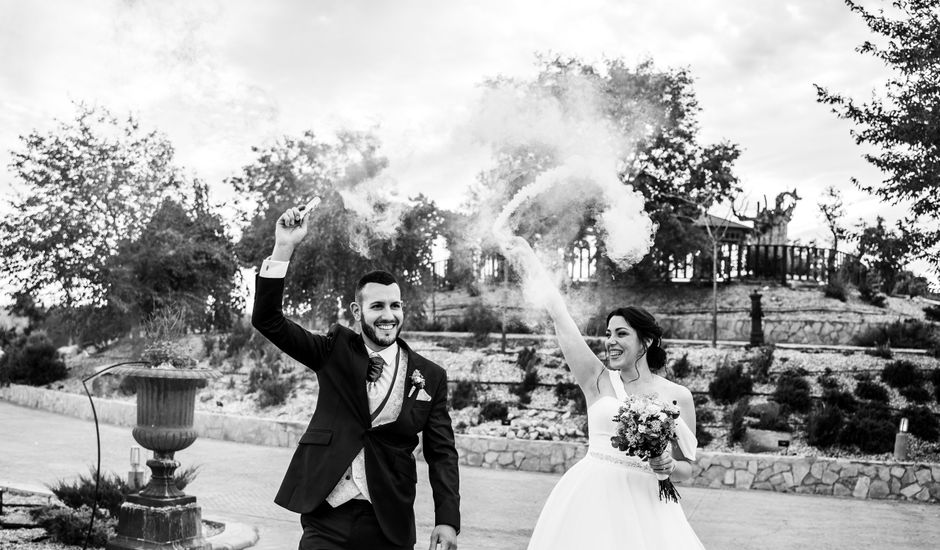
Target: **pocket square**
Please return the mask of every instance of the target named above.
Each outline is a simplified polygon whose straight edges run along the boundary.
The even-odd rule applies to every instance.
[[[417,402],[418,401],[431,401],[431,397],[424,389],[420,389],[416,397]]]

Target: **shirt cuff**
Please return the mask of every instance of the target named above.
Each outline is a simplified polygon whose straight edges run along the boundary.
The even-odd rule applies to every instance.
[[[260,277],[267,278],[285,278],[289,262],[285,261],[280,261],[265,259],[262,264],[259,274]]]

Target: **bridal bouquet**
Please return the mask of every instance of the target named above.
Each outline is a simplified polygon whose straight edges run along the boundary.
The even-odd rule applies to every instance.
[[[661,402],[652,395],[628,395],[613,420],[617,425],[617,434],[611,438],[612,447],[645,461],[662,454],[676,436],[676,420],[679,416],[679,409],[675,402],[670,404]],[[679,493],[667,475],[658,474],[660,500],[670,499],[678,503]]]

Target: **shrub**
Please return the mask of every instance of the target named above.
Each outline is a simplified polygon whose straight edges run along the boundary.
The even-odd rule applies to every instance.
[[[462,318],[452,324],[451,330],[463,332],[469,332],[473,334],[474,340],[481,342],[486,340],[490,332],[497,332],[501,330],[501,324],[499,315],[493,309],[481,302],[475,302],[466,309]]]
[[[760,383],[766,382],[769,377],[769,371],[774,359],[774,345],[764,345],[756,348],[755,352],[751,357],[749,371],[754,380]]]
[[[791,370],[789,370],[779,375],[776,387],[773,394],[773,399],[779,404],[799,413],[804,413],[809,411],[812,405],[812,400],[809,382],[802,376]]]
[[[248,393],[257,393],[256,399],[258,406],[264,408],[284,404],[295,382],[294,375],[282,375],[282,363],[280,357],[270,352],[264,356],[260,362],[256,362],[249,370],[248,381]]]
[[[535,348],[525,347],[519,351],[517,358],[517,365],[523,372],[522,380],[520,384],[514,384],[510,386],[509,391],[518,396],[520,404],[525,405],[531,402],[531,392],[538,386],[539,376],[537,366],[540,360]]]
[[[886,359],[890,359],[894,356],[889,342],[879,344],[875,345],[872,349],[865,350],[865,353],[869,355]]]
[[[715,378],[709,383],[709,394],[716,402],[726,404],[734,403],[743,397],[751,393],[753,386],[753,381],[749,375],[743,372],[742,366],[740,364],[733,366],[723,365],[716,370]]]
[[[110,538],[115,536],[116,520],[109,517],[107,512],[103,510],[97,510],[93,529],[86,543],[89,522],[91,518],[91,508],[84,506],[77,509],[65,508],[54,506],[44,506],[29,512],[38,526],[46,530],[52,538],[63,544],[79,546],[84,544],[88,547],[104,548]]]
[[[7,349],[5,354],[0,359],[0,385],[7,385],[11,383],[41,386],[66,378],[68,374],[68,370],[53,344],[44,332],[34,332],[28,336],[18,338],[16,342]]]
[[[922,308],[925,314],[925,318],[929,321],[940,322],[940,305],[933,305]]]
[[[930,409],[924,406],[908,406],[899,413],[899,417],[904,417],[908,419],[909,423],[909,432],[919,438],[929,442],[936,442],[940,436],[940,423]]]
[[[758,421],[753,427],[757,429],[789,432],[793,429],[788,422],[785,408],[776,403],[767,403],[758,410]],[[755,412],[752,407],[751,413]]]
[[[898,389],[921,384],[922,382],[922,376],[916,364],[906,360],[897,360],[886,365],[881,372],[881,379],[890,386]]]
[[[225,349],[226,357],[230,358],[240,353],[242,350],[247,348],[250,342],[255,336],[255,331],[249,320],[240,317],[232,326],[225,340]]]
[[[833,298],[843,302],[847,302],[847,287],[845,281],[838,277],[832,277],[823,290],[825,298]]]
[[[79,475],[78,480],[70,481],[60,480],[49,487],[55,496],[68,507],[75,510],[85,507],[90,508],[94,506],[96,468],[89,466],[89,476]],[[126,496],[133,491],[120,476],[113,472],[109,473],[105,472],[99,478],[97,507],[104,510],[111,516],[116,517]],[[197,477],[200,466],[196,465],[190,465],[183,469],[176,470],[174,474],[174,483],[177,488],[182,491]]]
[[[516,361],[516,364],[523,372],[527,372],[531,369],[536,368],[540,360],[537,351],[534,347],[523,347],[518,353]]]
[[[854,392],[856,396],[862,399],[874,402],[886,404],[890,402],[889,393],[885,387],[868,378],[863,378],[857,382]]]
[[[848,446],[854,446],[866,453],[883,453],[892,451],[895,439],[895,426],[886,407],[866,407],[858,410],[847,418],[840,435],[840,444]]]
[[[519,404],[526,405],[531,402],[531,393],[538,385],[539,376],[536,369],[530,369],[524,373],[521,383],[517,384],[512,384],[509,388],[509,392],[517,395]]]
[[[737,401],[730,412],[727,420],[730,427],[729,432],[729,444],[733,445],[743,439],[746,432],[746,426],[745,421],[747,413],[749,409],[749,397],[744,397]]]
[[[900,389],[899,392],[909,403],[926,403],[931,400],[931,395],[928,389],[923,386],[920,385],[916,386],[908,386]]]
[[[500,401],[488,400],[481,405],[479,416],[481,422],[496,420],[505,421],[508,417],[508,407]]]
[[[698,443],[698,447],[702,448],[707,446],[713,441],[714,437],[711,433],[704,428],[701,424],[696,424],[696,438]]]
[[[94,503],[96,469],[90,466],[88,476],[80,475],[76,481],[68,482],[60,480],[49,488],[61,502],[70,508],[77,509],[83,506],[93,507]],[[98,507],[108,511],[109,515],[116,516],[127,494],[131,492],[130,488],[121,477],[112,472],[101,474],[98,486]]]
[[[450,395],[450,401],[451,409],[458,410],[465,408],[474,404],[477,398],[476,385],[471,381],[461,380],[454,383],[454,388]]]
[[[928,377],[932,384],[933,384],[935,400],[940,404],[940,368],[931,371]]]
[[[817,377],[817,383],[824,389],[838,389],[840,385],[838,380],[832,376],[832,370],[827,366],[823,373]]]
[[[851,393],[837,388],[828,387],[823,390],[821,399],[824,404],[841,410],[850,413],[856,412],[858,406],[858,402],[855,396]]]
[[[513,317],[506,320],[506,333],[519,334],[529,334],[533,333],[533,329],[530,326],[520,319]]]
[[[556,398],[556,403],[560,406],[570,405],[571,409],[574,414],[586,414],[587,410],[585,395],[577,384],[569,382],[560,382],[555,385],[554,394]]]
[[[691,372],[691,364],[688,359],[688,354],[684,354],[681,358],[677,359],[672,363],[671,367],[673,375],[677,378],[686,378]]]
[[[887,343],[896,348],[936,349],[940,340],[937,326],[918,319],[906,319],[897,321],[884,325],[873,327],[860,334],[853,337],[852,341],[856,345],[869,347]]]
[[[824,404],[823,406],[815,408],[808,416],[806,425],[807,433],[807,442],[812,446],[823,449],[836,446],[840,440],[841,431],[844,421],[844,415],[842,410],[838,407],[828,404]]]

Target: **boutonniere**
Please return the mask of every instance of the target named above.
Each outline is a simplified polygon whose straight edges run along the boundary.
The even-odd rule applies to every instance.
[[[416,391],[424,389],[425,385],[425,379],[421,372],[417,370],[414,370],[410,378],[411,383],[412,387],[409,397],[415,394]]]

